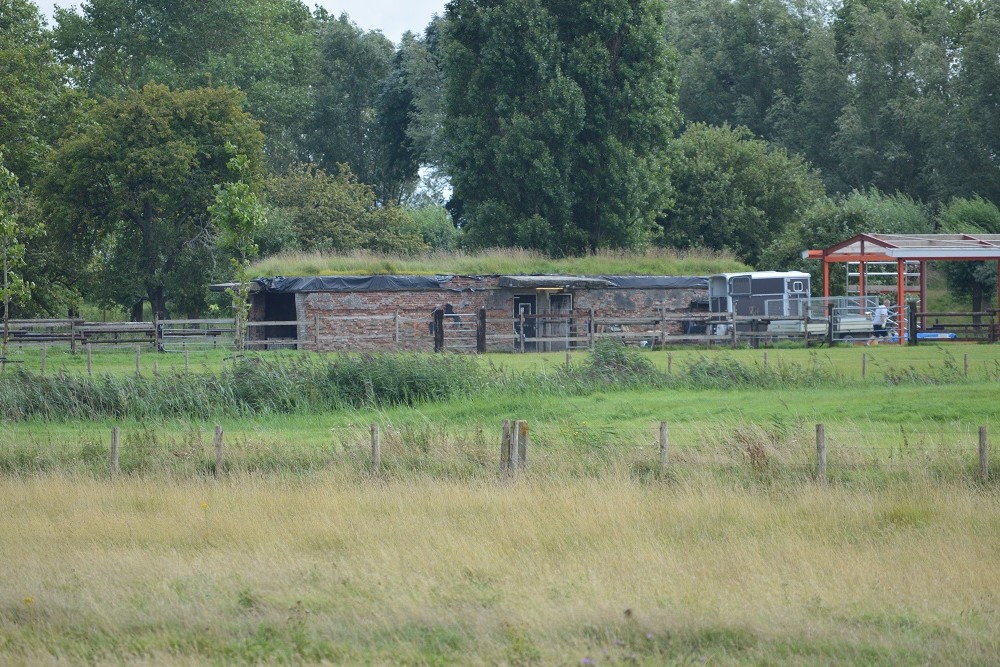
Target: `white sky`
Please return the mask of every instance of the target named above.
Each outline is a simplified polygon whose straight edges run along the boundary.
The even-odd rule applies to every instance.
[[[444,14],[445,0],[304,0],[304,4],[311,8],[317,5],[325,7],[334,17],[346,12],[354,23],[365,30],[380,30],[397,45],[403,33],[409,30],[415,33],[422,33],[434,14]],[[79,6],[79,0],[35,0],[42,13],[50,18],[55,5],[65,8]]]

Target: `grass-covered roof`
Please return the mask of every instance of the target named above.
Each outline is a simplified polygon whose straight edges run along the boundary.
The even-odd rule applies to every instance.
[[[588,275],[705,275],[751,269],[730,255],[698,250],[685,252],[660,250],[639,254],[604,252],[583,257],[553,259],[534,252],[519,250],[494,250],[471,254],[456,252],[440,252],[417,256],[393,256],[361,252],[342,254],[310,253],[286,253],[266,258],[254,264],[250,272],[259,277],[282,276],[358,275],[485,275],[508,274],[514,275],[537,274]]]

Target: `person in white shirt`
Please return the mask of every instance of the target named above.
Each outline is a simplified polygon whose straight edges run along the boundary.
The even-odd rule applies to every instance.
[[[873,330],[871,338],[866,345],[874,344],[878,344],[880,338],[884,338],[888,336],[888,329],[887,329],[890,311],[889,310],[890,302],[886,299],[882,304],[878,305],[875,309],[872,316]]]

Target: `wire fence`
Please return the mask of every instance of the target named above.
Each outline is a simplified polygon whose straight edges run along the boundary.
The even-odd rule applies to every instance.
[[[419,475],[453,479],[570,476],[630,475],[648,479],[675,479],[709,474],[727,479],[767,481],[796,480],[823,483],[917,479],[994,483],[999,477],[990,470],[989,426],[956,425],[948,428],[860,427],[839,424],[789,428],[769,423],[728,426],[708,436],[709,426],[672,428],[666,421],[644,427],[588,426],[584,423],[532,424],[525,420],[510,420],[456,431],[430,422],[350,424],[298,439],[267,427],[224,434],[223,429],[191,425],[180,431],[167,431],[155,424],[112,427],[111,432],[94,430],[68,439],[48,431],[0,435],[0,473],[14,474],[53,471],[75,471],[100,476],[165,474],[220,479],[229,474],[296,474],[338,470],[347,474],[391,478]]]

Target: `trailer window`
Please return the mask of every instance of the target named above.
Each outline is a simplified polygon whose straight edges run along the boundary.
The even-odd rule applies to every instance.
[[[794,281],[792,284],[792,292],[798,293],[804,291],[804,286],[802,281]]]
[[[751,295],[751,279],[747,276],[732,277],[731,284],[731,294],[735,296],[740,295]]]

